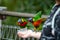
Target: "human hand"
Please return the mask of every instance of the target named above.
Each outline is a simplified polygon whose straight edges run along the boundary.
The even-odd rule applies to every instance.
[[[31,30],[27,30],[25,31],[20,31],[16,34],[20,37],[25,38],[31,37],[31,35],[33,31]]]

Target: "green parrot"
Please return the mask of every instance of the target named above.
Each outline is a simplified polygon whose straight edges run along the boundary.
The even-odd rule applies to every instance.
[[[32,23],[34,27],[34,31],[35,30],[39,28],[41,28],[41,24],[45,21],[45,18],[41,18],[42,14],[40,10],[33,18],[29,18],[28,21]]]

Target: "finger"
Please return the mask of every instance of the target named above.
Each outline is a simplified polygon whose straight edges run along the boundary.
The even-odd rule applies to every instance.
[[[23,38],[28,38],[29,36],[30,35],[26,34],[21,37]]]
[[[19,32],[19,33],[16,34],[20,37],[24,35],[25,34],[23,34]]]

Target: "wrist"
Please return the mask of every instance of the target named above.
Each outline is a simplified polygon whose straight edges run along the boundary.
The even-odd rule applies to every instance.
[[[36,32],[33,32],[29,35],[32,37],[34,37],[35,33]]]
[[[41,35],[41,32],[32,32],[30,35],[30,37],[33,37],[39,39]]]

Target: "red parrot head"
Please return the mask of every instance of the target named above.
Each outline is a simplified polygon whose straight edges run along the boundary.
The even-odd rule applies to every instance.
[[[19,19],[18,21],[18,25],[22,27],[24,27],[28,24],[27,23],[24,19]]]

